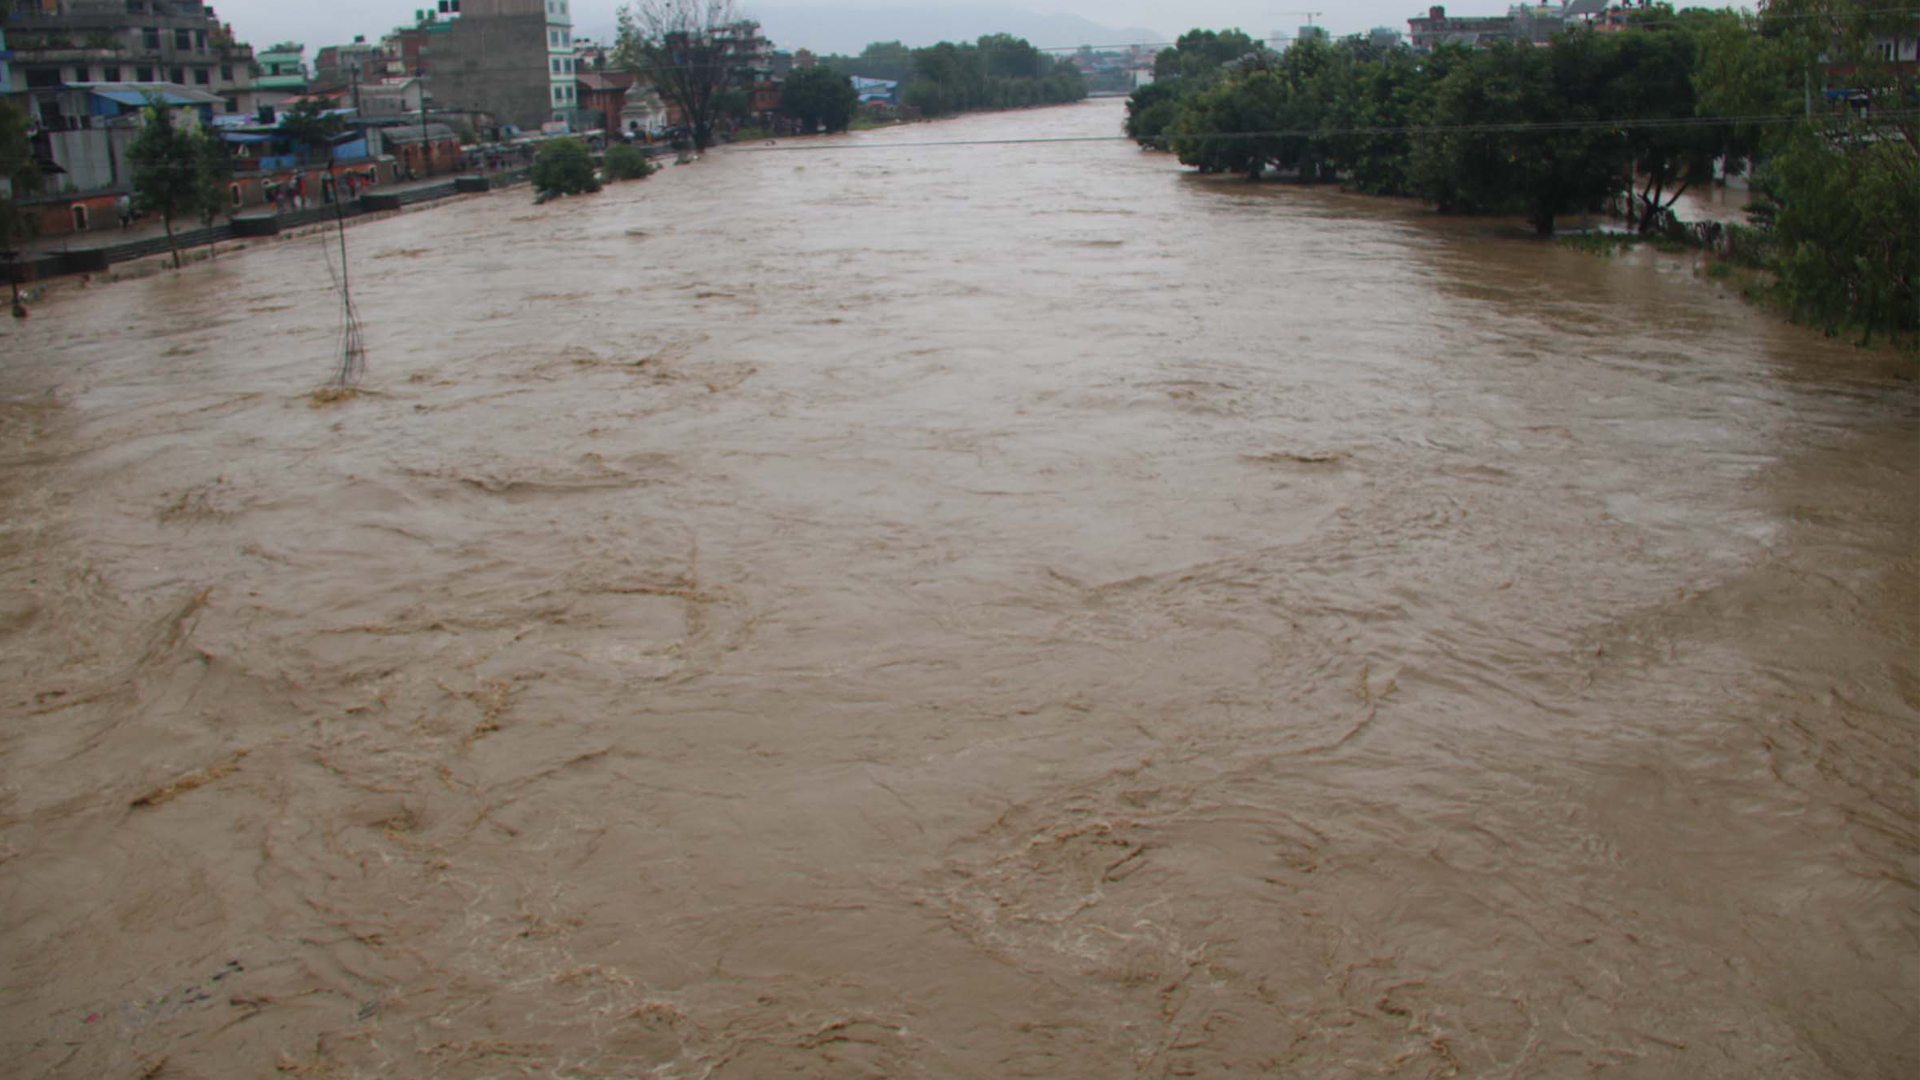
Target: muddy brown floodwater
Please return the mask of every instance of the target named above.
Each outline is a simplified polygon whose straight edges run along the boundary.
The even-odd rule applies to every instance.
[[[1097,103],[853,136],[806,153],[725,152],[643,183],[536,208],[513,190],[348,231],[373,375],[359,400],[313,408],[340,334],[322,239],[287,240],[175,274],[57,293],[2,341],[0,859],[6,1076],[175,1077],[1618,1077],[1863,1078],[1920,1074],[1915,722],[1920,709],[1920,394],[1878,359],[1774,320],[1672,259],[1602,259],[1393,202],[1200,178],[1120,142],[909,149],[913,141],[1109,134],[1119,106]]]

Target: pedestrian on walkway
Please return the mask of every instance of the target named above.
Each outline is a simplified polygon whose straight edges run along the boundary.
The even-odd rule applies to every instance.
[[[123,231],[129,229],[133,220],[133,204],[129,195],[123,194],[116,198],[116,209],[118,213]]]

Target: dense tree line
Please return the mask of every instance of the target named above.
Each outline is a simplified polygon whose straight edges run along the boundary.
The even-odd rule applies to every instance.
[[[858,77],[889,80],[901,83],[901,103],[918,109],[927,117],[970,111],[1005,109],[1079,101],[1087,96],[1086,82],[1078,67],[1069,60],[1051,57],[1024,40],[1004,33],[980,37],[976,43],[943,43],[920,49],[908,49],[897,41],[870,44],[859,57],[831,57],[826,59],[836,70]]]
[[[1914,20],[1872,0],[1774,0],[1762,15],[1653,7],[1632,12],[1624,33],[1572,29],[1541,46],[1502,44],[1484,50],[1444,47],[1424,56],[1355,39],[1331,43],[1306,41],[1278,54],[1238,32],[1191,31],[1157,58],[1155,81],[1128,100],[1127,133],[1147,146],[1167,149],[1198,170],[1259,176],[1272,169],[1304,181],[1340,182],[1363,192],[1421,197],[1445,213],[1521,213],[1544,235],[1565,215],[1616,208],[1647,232],[1674,228],[1670,209],[1683,192],[1725,173],[1750,172],[1762,234],[1758,257],[1779,274],[1779,294],[1798,317],[1833,331],[1846,324],[1864,332],[1910,333],[1920,328],[1920,145],[1914,113],[1920,102],[1910,68],[1888,61],[1883,41],[1915,36]]]

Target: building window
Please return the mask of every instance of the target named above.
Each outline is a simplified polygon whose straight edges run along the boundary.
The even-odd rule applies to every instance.
[[[210,71],[205,68],[198,68],[194,70],[194,80],[197,85],[208,85],[210,81]]]
[[[202,52],[207,51],[207,35],[205,31],[195,31],[196,50]]]
[[[30,89],[57,89],[61,84],[59,70],[55,69],[29,69],[26,74],[26,86]]]
[[[136,82],[149,83],[154,81],[154,68],[150,66],[138,66],[136,69]]]
[[[223,82],[233,82],[233,69],[231,65],[222,65],[220,68],[220,80]]]
[[[174,46],[177,51],[190,51],[192,47],[192,32],[186,29],[175,29],[174,34]]]
[[[73,71],[72,82],[77,83],[83,83],[88,82],[88,69],[84,67],[76,67]]]
[[[122,68],[116,65],[103,68],[103,80],[109,82],[119,82],[124,80],[124,73]]]
[[[184,68],[175,67],[170,69],[169,76],[171,82],[184,85],[186,81]]]
[[[83,232],[88,229],[88,218],[86,206],[80,204],[72,205],[73,226],[76,231]]]
[[[224,100],[225,111],[229,114],[237,114],[239,111],[238,99],[234,97],[226,97]]]
[[[148,51],[158,51],[161,47],[160,29],[153,27],[145,27],[143,31],[143,46]]]
[[[242,187],[238,184],[230,185],[230,194],[231,204],[235,207],[241,206],[242,202]]]

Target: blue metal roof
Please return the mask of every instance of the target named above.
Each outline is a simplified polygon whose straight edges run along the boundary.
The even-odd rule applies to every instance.
[[[92,88],[91,92],[95,95],[128,107],[142,107],[146,105],[150,94],[158,97],[168,105],[197,105],[206,103],[158,88],[151,90],[135,90],[115,88]]]

